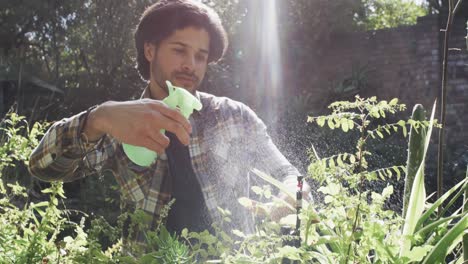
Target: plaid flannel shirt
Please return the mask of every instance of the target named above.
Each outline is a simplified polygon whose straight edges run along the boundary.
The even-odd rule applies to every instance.
[[[239,215],[236,227],[247,232],[252,229],[251,218],[245,216],[244,210],[236,200],[243,196],[249,197],[250,186],[258,179],[248,173],[253,168],[257,168],[294,186],[296,177],[299,173],[280,152],[270,138],[264,124],[248,106],[225,97],[218,97],[198,91],[197,95],[203,106],[201,111],[193,113],[189,120],[193,128],[189,146],[189,150],[193,168],[201,187],[210,216],[213,221],[219,220],[221,216],[217,207],[228,209],[234,214]],[[141,167],[131,162],[123,151],[121,143],[108,134],[95,143],[87,144],[79,137],[86,118],[86,111],[74,116],[60,120],[51,127],[31,155],[29,166],[30,172],[38,178],[47,181],[71,181],[79,179],[94,172],[111,171],[121,188],[124,199],[132,202],[137,209],[141,209],[152,216],[152,228],[159,219],[161,210],[171,199],[171,183],[166,155],[158,155],[158,160],[149,167]],[[148,87],[141,97],[148,97]]]

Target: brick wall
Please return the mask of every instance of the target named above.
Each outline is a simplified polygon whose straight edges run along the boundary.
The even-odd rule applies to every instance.
[[[453,145],[462,145],[466,151],[468,148],[468,53],[465,40],[466,32],[466,20],[459,19],[454,22],[453,32],[450,39],[450,43],[449,47],[459,49],[457,50],[450,51],[448,66],[447,115],[447,137]]]
[[[445,26],[445,20],[433,15],[419,18],[417,25],[366,32],[362,32],[339,36],[321,55],[321,62],[315,82],[310,87],[317,87],[317,105],[324,95],[324,87],[333,88],[329,84],[344,76],[351,74],[351,69],[357,65],[366,66],[367,72],[365,76],[368,82],[368,87],[358,92],[362,96],[377,96],[381,99],[399,98],[411,109],[414,104],[420,103],[430,110],[435,99],[439,97],[441,84],[441,76],[443,49],[443,33],[439,29]],[[449,48],[458,48],[458,51],[450,51],[448,75],[447,135],[451,143],[463,143],[468,150],[468,53],[465,40],[466,32],[466,19],[455,19]]]

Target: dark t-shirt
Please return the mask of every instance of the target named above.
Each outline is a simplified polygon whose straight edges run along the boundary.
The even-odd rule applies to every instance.
[[[206,229],[210,230],[211,221],[201,188],[193,169],[192,166],[188,147],[183,145],[174,134],[167,132],[166,134],[170,139],[171,143],[166,150],[169,166],[169,170],[173,188],[171,197],[175,198],[175,202],[172,206],[167,219],[166,226],[169,232],[179,234],[185,227],[190,231],[200,232]]]

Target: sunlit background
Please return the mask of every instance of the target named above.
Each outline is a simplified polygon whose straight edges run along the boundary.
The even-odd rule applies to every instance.
[[[329,113],[328,105],[334,101],[351,100],[358,94],[364,97],[377,96],[385,101],[398,97],[410,109],[401,116],[407,119],[414,104],[422,103],[428,110],[440,95],[443,46],[441,29],[445,28],[448,1],[430,0],[203,0],[220,14],[230,38],[230,46],[224,59],[216,65],[211,65],[201,90],[240,101],[252,108],[264,121],[273,140],[285,156],[303,173],[307,173],[311,146],[323,157],[342,152],[356,152],[352,143],[356,138],[356,134],[320,129],[307,123],[307,117]],[[54,121],[70,116],[90,107],[108,100],[125,100],[138,98],[146,85],[135,70],[135,51],[133,43],[133,31],[143,10],[154,1],[146,0],[120,1],[111,0],[61,1],[3,0],[0,5],[0,115],[12,110],[26,116],[29,125],[38,120]],[[464,1],[455,18],[450,44],[451,52],[448,59],[447,148],[446,174],[451,176],[446,185],[463,177],[468,163],[468,55],[466,49],[466,22],[468,18],[468,2]],[[114,181],[105,174],[101,182],[96,178],[90,178],[66,185],[69,207],[115,218],[119,207]],[[404,164],[406,160],[406,138],[392,137],[372,147],[372,163],[384,167],[389,164]],[[21,164],[14,170],[8,170],[9,177],[37,189],[41,183],[32,180],[25,166]],[[435,188],[434,177],[436,155],[434,149],[430,149],[428,166],[428,194]],[[401,207],[400,200],[394,200],[389,206],[396,210]],[[400,181],[397,185],[396,196],[402,188]],[[104,200],[108,201],[106,208],[101,207]]]

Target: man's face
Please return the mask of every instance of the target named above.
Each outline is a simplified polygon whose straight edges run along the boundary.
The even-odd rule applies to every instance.
[[[149,56],[145,54],[151,65],[151,82],[155,81],[159,86],[166,90],[165,81],[169,80],[173,85],[182,87],[193,93],[198,87],[202,81],[206,72],[210,40],[208,32],[204,28],[189,27],[180,30],[176,30],[172,35],[165,39],[156,47],[152,44],[153,56]]]

